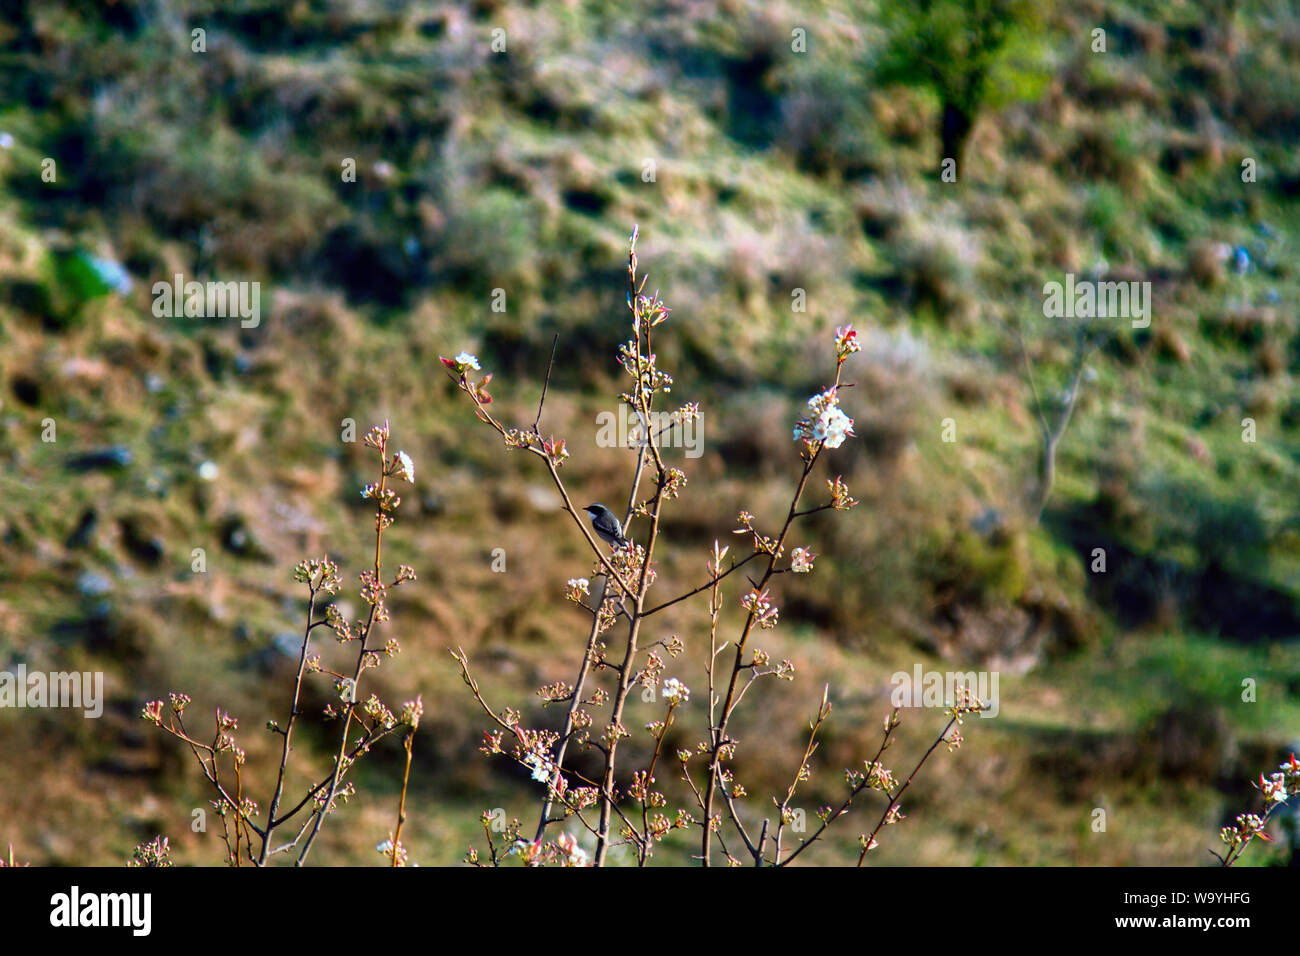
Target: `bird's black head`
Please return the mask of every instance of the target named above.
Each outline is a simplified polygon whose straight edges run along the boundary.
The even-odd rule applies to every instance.
[[[605,510],[607,510],[603,504],[597,503],[593,503],[585,507],[584,510],[590,514],[597,514],[601,513]]]

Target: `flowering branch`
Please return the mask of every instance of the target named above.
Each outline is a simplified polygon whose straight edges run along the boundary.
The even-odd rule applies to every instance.
[[[162,699],[147,702],[142,717],[188,745],[219,799],[212,804],[221,817],[228,862],[237,867],[245,860],[256,866],[266,866],[270,857],[303,844],[295,865],[303,865],[327,814],[353,792],[351,784],[340,784],[357,759],[379,740],[402,725],[411,728],[406,740],[408,777],[411,737],[422,710],[419,699],[408,704],[400,720],[373,694],[362,703],[356,691],[363,671],[380,666],[381,654],[392,657],[401,649],[393,639],[381,647],[370,643],[375,625],[388,620],[387,591],[417,578],[411,567],[401,565],[392,581],[382,580],[382,536],[401,500],[389,486],[389,478],[414,482],[414,463],[404,451],[388,454],[389,426],[373,427],[364,444],[378,451],[381,463],[379,483],[365,486],[362,496],[376,503],[374,559],[370,569],[361,573],[361,597],[371,607],[365,622],[348,622],[335,604],[328,607],[323,618],[315,619],[320,599],[336,594],[342,586],[338,566],[328,558],[304,560],[293,569],[294,580],[308,587],[307,611],[285,726],[268,720],[267,730],[280,736],[280,754],[264,826],[254,823],[259,804],[244,796],[245,751],[236,744],[237,721],[218,707],[212,743],[198,741],[185,730],[183,713],[190,700],[188,694],[170,694],[170,712],[164,723]],[[281,813],[294,730],[299,717],[302,686],[308,673],[333,675],[344,709],[338,751],[331,774],[309,790],[293,808]],[[357,642],[357,659],[349,677],[320,666],[320,656],[310,654],[312,634],[319,627],[329,627],[340,643]],[[311,810],[290,842],[273,847],[274,832],[311,804]],[[234,794],[221,779],[220,756],[229,753],[233,764]],[[362,731],[354,743],[349,738],[354,722]],[[405,779],[397,833],[404,817]],[[326,708],[326,717],[338,716],[332,704]],[[254,852],[254,836],[261,844]]]
[[[652,332],[670,313],[657,294],[645,294],[646,279],[638,274],[635,229],[629,242],[627,303],[632,316],[633,338],[619,348],[619,362],[634,384],[619,396],[639,421],[636,467],[623,523],[611,531],[613,515],[601,529],[612,549],[602,549],[574,506],[558,470],[569,455],[563,438],[543,437],[540,426],[554,355],[554,345],[533,424],[511,429],[490,411],[489,374],[476,381],[469,374],[480,369],[477,357],[465,352],[441,360],[459,389],[470,396],[477,417],[499,433],[508,447],[541,457],[567,511],[595,556],[592,581],[570,578],[563,596],[592,615],[587,641],[574,684],[556,683],[537,690],[543,702],[567,705],[560,731],[525,728],[519,710],[497,710],[484,699],[463,650],[453,651],[465,683],[494,728],[484,734],[484,753],[506,755],[529,770],[533,780],[544,785],[539,822],[532,841],[507,827],[508,848],[503,850],[486,822],[486,857],[471,849],[467,860],[476,865],[498,865],[516,854],[529,865],[580,860],[573,837],[566,833],[546,843],[547,827],[571,818],[596,839],[593,863],[605,865],[611,846],[632,846],[638,865],[646,865],[656,845],[678,828],[702,827],[700,862],[710,866],[714,841],[730,863],[737,863],[723,834],[724,815],[756,865],[784,865],[804,851],[872,780],[891,797],[879,827],[896,820],[899,799],[940,741],[956,746],[952,720],[897,792],[876,759],[877,770],[813,836],[784,858],[782,843],[797,785],[810,778],[818,734],[831,711],[826,688],[794,781],[779,802],[776,827],[765,818],[752,834],[742,819],[739,802],[746,794],[728,765],[738,744],[730,731],[733,715],[750,690],[763,678],[793,679],[791,662],[773,663],[762,649],[750,647],[754,631],[776,627],[780,615],[769,585],[778,574],[812,572],[817,555],[807,545],[793,548],[787,565],[784,555],[795,521],[826,510],[845,511],[857,505],[839,476],[826,482],[830,500],[799,507],[819,458],[853,436],[853,423],[840,407],[843,363],[860,348],[852,326],[836,329],[834,383],[808,401],[809,413],[793,427],[803,464],[784,521],[774,538],[759,531],[753,515],[741,510],[736,533],[752,538],[750,553],[723,566],[728,550],[715,541],[705,583],[651,606],[647,596],[656,579],[655,561],[665,505],[680,494],[687,475],[665,463],[660,442],[673,426],[699,417],[698,405],[683,405],[668,426],[654,427],[656,397],[671,390],[672,378],[657,366]],[[646,618],[708,591],[710,620],[706,741],[676,752],[683,779],[701,815],[682,809],[666,814],[667,796],[653,787],[670,728],[676,726],[690,692],[677,678],[662,679],[661,647],[675,658],[684,645],[675,637],[646,644],[642,635]],[[650,695],[661,682],[668,707],[663,719],[647,725],[654,742],[645,770],[637,770],[623,793],[616,786],[627,701],[636,686]],[[748,614],[736,640],[718,641],[723,581],[758,559],[762,572],[739,601]],[[602,755],[599,779],[592,779],[563,763],[571,740]],[[600,637],[623,618],[628,628],[612,654]],[[656,487],[646,500],[637,500],[642,474],[651,474]],[[631,541],[629,526],[637,517],[646,519],[643,541]],[[608,675],[609,685],[587,690],[595,675]],[[705,759],[699,781],[690,764],[699,756]],[[719,657],[730,647],[729,669],[718,670]],[[622,808],[625,799],[633,802],[635,823]],[[583,812],[594,807],[598,818],[594,826]]]
[[[1251,784],[1263,794],[1266,809],[1263,815],[1248,813],[1238,814],[1233,826],[1221,828],[1220,837],[1227,847],[1225,854],[1221,855],[1212,850],[1208,851],[1226,868],[1238,862],[1245,850],[1255,837],[1267,842],[1272,841],[1266,831],[1268,822],[1274,812],[1286,802],[1288,795],[1300,795],[1300,761],[1293,752],[1287,761],[1281,764],[1278,771],[1266,778],[1261,773],[1258,784]]]

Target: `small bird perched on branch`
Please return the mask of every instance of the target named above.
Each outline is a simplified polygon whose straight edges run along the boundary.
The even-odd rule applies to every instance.
[[[599,537],[611,545],[620,548],[628,546],[629,542],[623,535],[620,522],[610,509],[601,503],[593,503],[584,508],[591,520],[593,528]]]

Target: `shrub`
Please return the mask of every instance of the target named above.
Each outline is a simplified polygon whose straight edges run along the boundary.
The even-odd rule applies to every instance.
[[[962,686],[948,706],[946,724],[905,780],[896,778],[881,760],[900,722],[898,708],[885,718],[880,746],[871,759],[845,770],[846,792],[839,802],[818,810],[819,825],[792,847],[796,791],[813,777],[813,758],[832,708],[829,685],[820,694],[801,759],[785,792],[773,794],[771,816],[746,803],[746,788],[736,779],[733,716],[751,690],[756,698],[773,680],[793,680],[794,664],[774,661],[758,644],[760,632],[776,627],[781,613],[773,589],[782,574],[812,573],[817,556],[807,544],[793,547],[793,528],[808,516],[824,511],[845,511],[856,505],[841,477],[826,480],[827,496],[819,503],[801,507],[817,464],[853,436],[852,422],[841,408],[841,370],[860,345],[852,326],[835,330],[835,381],[808,402],[807,417],[793,426],[801,468],[785,517],[768,533],[756,516],[741,508],[732,533],[746,541],[749,554],[734,556],[716,538],[705,562],[706,582],[664,602],[650,596],[662,555],[664,514],[687,482],[687,473],[666,463],[664,449],[674,432],[699,421],[699,405],[689,403],[666,415],[653,406],[673,388],[673,378],[658,365],[651,338],[670,312],[659,296],[644,294],[645,278],[638,275],[634,231],[629,252],[627,298],[634,337],[619,348],[619,362],[633,382],[618,398],[634,412],[643,430],[628,444],[636,463],[624,516],[606,515],[603,548],[572,499],[560,470],[569,456],[565,440],[542,431],[546,385],[533,422],[517,428],[497,419],[487,387],[493,375],[477,378],[478,359],[467,353],[441,360],[452,378],[473,403],[477,417],[499,435],[506,447],[538,458],[594,558],[590,578],[569,579],[563,594],[589,618],[584,652],[572,683],[556,682],[537,688],[538,698],[565,711],[560,730],[526,725],[520,707],[497,707],[483,694],[464,649],[453,651],[466,685],[490,722],[481,750],[510,759],[544,787],[535,829],[513,820],[499,842],[490,812],[483,814],[486,850],[470,849],[468,863],[495,866],[517,857],[529,865],[587,863],[587,854],[568,831],[549,839],[550,827],[569,822],[595,837],[594,863],[604,865],[612,847],[626,847],[641,866],[679,830],[698,834],[700,862],[788,866],[849,811],[865,790],[878,791],[887,802],[874,827],[859,835],[860,866],[884,827],[901,821],[900,800],[937,746],[958,747],[963,717],[984,707]],[[709,649],[694,693],[680,678],[666,676],[686,645],[676,634],[651,641],[654,616],[672,606],[707,595]],[[660,718],[645,725],[650,750],[642,767],[630,751],[627,701],[637,691],[645,702],[663,701]],[[723,640],[724,581],[744,568],[748,581],[738,598],[744,621],[731,640]],[[677,807],[655,778],[671,765],[682,781]],[[647,498],[638,497],[644,475],[655,484]],[[643,543],[630,537],[644,526]]]

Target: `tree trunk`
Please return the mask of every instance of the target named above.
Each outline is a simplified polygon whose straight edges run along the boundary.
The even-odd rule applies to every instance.
[[[951,101],[944,101],[942,108],[941,126],[942,154],[941,159],[955,159],[960,173],[965,143],[973,125],[973,118],[970,113]]]
[[[1035,497],[1032,507],[1033,513],[1033,519],[1035,523],[1040,521],[1053,487],[1055,475],[1055,461],[1057,446],[1057,439],[1045,434],[1039,466],[1039,473]]]

